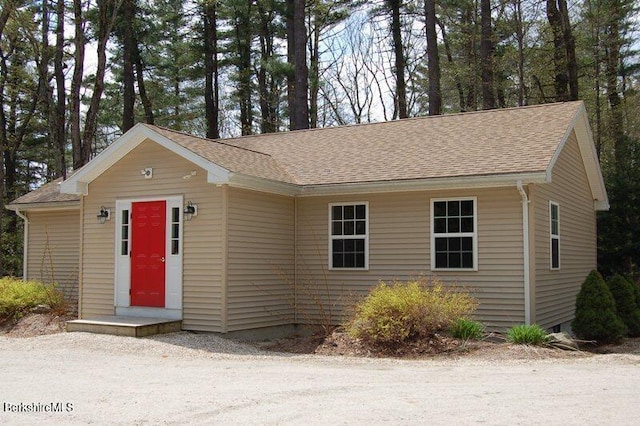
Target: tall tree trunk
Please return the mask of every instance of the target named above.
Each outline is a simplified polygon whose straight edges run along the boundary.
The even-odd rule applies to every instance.
[[[75,33],[74,40],[74,70],[71,83],[70,106],[71,134],[73,158],[73,167],[75,171],[85,163],[85,156],[84,152],[85,146],[82,142],[80,117],[81,91],[83,76],[85,49],[84,17],[82,11],[82,0],[73,0],[74,22]]]
[[[610,129],[614,145],[614,155],[617,172],[623,172],[627,162],[628,148],[624,131],[624,125],[621,98],[618,89],[618,71],[620,64],[620,52],[622,43],[620,33],[620,22],[614,18],[610,18],[607,23],[605,43],[606,48],[605,61],[605,68],[607,97],[610,109]],[[614,1],[614,10],[609,11],[612,17],[616,17],[620,16],[619,5]]]
[[[309,80],[310,84],[309,91],[309,104],[310,126],[312,128],[318,128],[318,104],[320,85],[320,78],[319,74],[320,70],[320,55],[319,51],[320,35],[320,27],[317,23],[318,19],[316,19],[316,23],[311,34],[309,43],[310,63],[310,76]]]
[[[122,131],[125,132],[132,128],[135,123],[135,82],[133,59],[135,47],[134,44],[134,34],[135,29],[134,22],[135,9],[134,0],[123,0],[122,9],[123,29],[123,104]]]
[[[146,92],[146,87],[144,79],[144,68],[137,38],[134,38],[134,61],[137,85],[138,85],[138,90],[145,114],[145,123],[153,125],[154,123],[154,116],[152,103]]]
[[[518,55],[518,106],[523,106],[526,102],[526,85],[524,75],[525,60],[524,49],[524,27],[522,7],[522,0],[514,0],[515,9],[514,14],[514,19],[516,28],[515,31],[517,45]]]
[[[481,12],[481,43],[480,47],[481,67],[483,109],[492,109],[496,107],[496,103],[494,91],[493,46],[493,35],[491,19],[491,0],[480,0]]]
[[[54,125],[52,129],[57,150],[57,165],[58,169],[56,174],[66,179],[67,175],[66,148],[67,144],[66,111],[66,92],[65,87],[66,81],[64,71],[65,67],[64,58],[64,47],[65,43],[64,32],[65,10],[65,0],[58,0],[56,8],[57,25],[56,28],[56,48],[54,58],[54,72],[56,84],[56,100]]]
[[[553,58],[555,70],[554,83],[555,93],[557,102],[563,102],[569,99],[565,41],[562,21],[562,17],[559,11],[555,0],[547,0],[546,5],[546,10],[548,21],[552,29],[554,49]]]
[[[259,38],[260,48],[260,62],[258,70],[258,82],[259,102],[261,113],[261,124],[260,122],[261,133],[272,133],[277,131],[277,115],[276,110],[277,98],[274,98],[273,85],[273,76],[270,75],[267,69],[269,61],[274,57],[274,49],[273,45],[274,37],[274,33],[272,28],[273,14],[273,10],[264,7],[263,2],[258,1],[256,4],[258,8],[258,13],[260,20]]]
[[[294,92],[294,105],[295,127],[293,130],[309,128],[308,84],[309,74],[306,58],[306,49],[307,35],[305,21],[305,0],[294,0],[293,26],[294,38],[295,83]]]
[[[207,126],[207,138],[216,139],[220,138],[219,123],[219,96],[218,73],[218,46],[216,1],[207,1],[204,6],[204,43],[205,65],[205,114]]]
[[[290,67],[290,69],[287,75],[287,101],[289,117],[289,126],[290,130],[297,128],[295,112],[295,45],[294,20],[295,0],[286,0],[286,24],[287,46],[287,61]]]
[[[100,102],[104,88],[104,80],[106,69],[106,46],[118,14],[118,10],[122,3],[122,0],[98,0],[98,14],[97,65],[92,97],[85,118],[85,125],[82,137],[82,154],[80,159],[83,165],[87,163],[91,158],[92,144],[96,129]]]
[[[575,39],[573,36],[570,23],[566,0],[558,0],[558,10],[561,17],[563,38],[566,52],[566,62],[567,76],[569,88],[569,94],[568,99],[574,101],[579,99],[578,76],[578,70],[575,49]]]
[[[253,122],[253,114],[251,98],[251,78],[252,74],[251,63],[251,40],[252,32],[251,11],[253,0],[246,0],[241,10],[236,9],[236,24],[234,28],[236,39],[238,58],[237,64],[238,70],[238,89],[237,93],[239,99],[241,131],[242,135],[251,135],[253,132],[252,126]]]
[[[429,88],[428,100],[429,106],[429,115],[440,115],[442,102],[440,79],[440,72],[438,44],[436,29],[436,23],[435,0],[425,0],[425,15],[426,29],[427,52],[428,66]]]
[[[405,73],[406,63],[402,41],[400,12],[402,0],[389,0],[389,4],[392,18],[391,27],[395,60],[396,88],[396,98],[398,118],[408,118],[406,86]]]
[[[453,66],[454,62],[448,38],[444,24],[436,18],[436,21],[440,29],[447,59],[447,63],[451,66]],[[462,84],[459,75],[455,72],[454,79],[456,88],[458,95],[458,100],[460,111],[462,112],[466,111],[466,105],[464,92]]]

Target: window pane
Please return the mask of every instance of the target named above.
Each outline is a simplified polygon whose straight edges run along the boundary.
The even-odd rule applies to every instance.
[[[435,241],[435,246],[436,252],[442,252],[447,250],[447,239],[445,238],[436,238]]]
[[[473,219],[473,217],[463,217],[461,220],[461,232],[474,232]]]
[[[447,214],[449,216],[459,216],[460,214],[460,201],[449,201],[447,204],[448,209]]]
[[[461,238],[462,242],[462,251],[472,251],[473,249],[473,238],[471,237],[465,237]]]
[[[344,219],[354,219],[355,217],[355,210],[353,205],[349,206],[344,206]]]
[[[122,213],[122,224],[125,225],[129,223],[129,211],[127,210],[123,210]]]
[[[460,232],[460,219],[457,217],[453,218],[448,218],[447,223],[448,227],[447,232],[451,233],[456,232]]]
[[[473,257],[472,253],[462,253],[462,267],[465,268],[473,268]]]
[[[333,258],[333,267],[337,268],[342,267],[344,267],[343,257],[342,253],[335,253],[334,251]]]
[[[551,216],[552,220],[557,220],[558,218],[558,206],[554,204],[551,204]]]
[[[355,240],[351,239],[346,239],[348,240],[344,240],[344,251],[347,252],[354,252],[355,250]]]
[[[121,255],[127,255],[129,254],[128,249],[128,241],[122,241],[121,244]]]
[[[357,252],[361,252],[364,253],[365,245],[365,240],[363,239],[358,239],[356,240],[355,241],[355,249]]]
[[[362,220],[358,220],[357,222],[356,220],[356,234],[359,235],[365,235],[366,231],[366,221]]]
[[[446,233],[446,219],[444,218],[436,218],[438,219],[434,219],[434,232],[437,233]]]
[[[473,208],[473,201],[471,200],[461,201],[461,215],[464,216],[473,216],[474,213]]]
[[[448,239],[449,251],[460,251],[461,249],[461,238],[450,238]]]
[[[123,240],[127,240],[128,238],[128,226],[122,226],[121,229],[121,239]]]
[[[344,256],[344,267],[348,268],[352,268],[355,267],[355,253],[345,253]]]
[[[552,264],[552,268],[559,268],[559,240],[555,238],[551,240],[552,246],[552,251],[551,256]]]
[[[559,234],[558,229],[558,223],[556,220],[552,220],[551,225],[551,231],[552,235],[557,235]]]
[[[449,263],[448,267],[453,268],[460,268],[461,266],[461,254],[459,253],[449,253],[448,257],[449,261]]]
[[[437,253],[436,256],[436,268],[447,268],[448,264],[447,263],[447,254],[445,253]]]
[[[354,222],[352,221],[348,221],[344,222],[344,235],[354,235],[355,233],[355,229]]]
[[[172,222],[174,222],[175,223],[180,221],[180,209],[175,207],[173,208],[172,209]]]
[[[356,208],[356,218],[359,219],[365,219],[366,217],[366,209],[365,205],[357,205]]]
[[[357,253],[356,256],[356,267],[363,268],[365,267],[365,258],[364,253]]]
[[[446,202],[439,201],[441,202],[434,202],[434,217],[442,217],[446,216]]]
[[[332,220],[341,220],[342,218],[342,206],[333,206],[332,209]]]
[[[337,253],[342,253],[344,250],[344,240],[338,239],[337,240],[333,240],[332,245],[332,250],[334,254]]]
[[[174,239],[178,239],[179,237],[179,224],[173,224],[172,227],[172,238]]]
[[[333,223],[332,221],[332,235],[342,235],[342,222],[338,221],[334,221]]]
[[[177,240],[172,240],[172,247],[171,254],[174,255],[179,254],[179,241]]]

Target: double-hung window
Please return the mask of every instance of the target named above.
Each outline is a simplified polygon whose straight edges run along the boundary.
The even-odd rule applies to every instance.
[[[550,230],[550,267],[552,270],[556,270],[560,269],[560,227],[559,204],[550,200],[549,206]]]
[[[360,203],[329,204],[329,211],[330,232],[329,239],[329,265],[330,269],[368,269],[368,205],[365,201]]]
[[[462,198],[431,199],[431,270],[477,270],[477,201],[475,197]]]

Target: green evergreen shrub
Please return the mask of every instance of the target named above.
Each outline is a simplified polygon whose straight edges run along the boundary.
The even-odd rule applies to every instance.
[[[478,339],[482,338],[484,331],[484,326],[479,322],[475,321],[465,318],[460,318],[450,327],[449,331],[452,336],[456,338],[465,340],[474,339]]]
[[[633,284],[621,275],[615,274],[607,283],[615,302],[617,314],[622,320],[628,328],[628,334],[631,338],[640,336],[640,310],[636,303],[636,293],[635,295]]]
[[[360,339],[363,343],[388,349],[399,348],[404,344],[433,336],[437,332],[446,330],[458,319],[472,313],[477,306],[477,301],[465,291],[445,288],[438,279],[396,282],[390,285],[383,282],[373,288],[367,297],[355,306],[352,318],[345,324],[345,328],[351,336]]]
[[[530,325],[517,325],[512,327],[507,330],[507,341],[518,344],[537,345],[541,345],[548,340],[548,335],[546,331],[536,324]]]
[[[50,306],[54,311],[61,312],[65,312],[68,307],[63,295],[53,284],[46,284],[36,281],[24,281],[20,279],[10,277],[0,278],[0,322],[10,318],[17,319],[27,314],[30,310],[38,305],[43,304]]]
[[[627,333],[627,328],[624,323],[618,316],[616,312],[615,302],[608,287],[599,272],[593,270],[585,279],[577,296],[576,301],[575,318],[572,323],[572,328],[575,334],[580,338],[588,340],[594,340],[600,343],[608,343],[620,341]]]

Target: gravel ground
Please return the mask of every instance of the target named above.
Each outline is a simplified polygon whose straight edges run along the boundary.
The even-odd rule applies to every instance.
[[[640,355],[630,354],[597,355],[567,359],[506,359],[442,358],[417,361],[282,354],[262,351],[251,346],[210,335],[183,332],[141,339],[80,333],[65,333],[20,339],[0,337],[0,363],[2,367],[0,393],[0,424],[175,424],[195,423],[238,424],[472,424],[639,424],[640,414],[636,408],[640,391]],[[49,407],[51,403],[60,403],[61,412],[23,412],[28,409]]]

